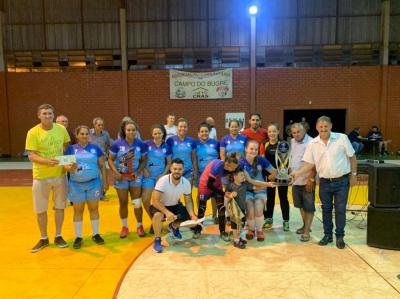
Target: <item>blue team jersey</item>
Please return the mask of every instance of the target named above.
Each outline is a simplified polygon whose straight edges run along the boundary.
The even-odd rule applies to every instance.
[[[100,147],[95,144],[90,143],[84,148],[77,144],[69,145],[65,153],[67,155],[75,155],[77,163],[77,170],[70,173],[70,180],[78,182],[86,182],[100,177],[100,172],[98,164],[98,158],[104,156],[104,154]]]
[[[148,155],[148,149],[146,144],[136,138],[135,138],[131,145],[128,144],[125,139],[119,139],[114,142],[111,147],[109,151],[112,154],[116,156],[115,164],[118,172],[125,174],[136,172],[139,166],[141,157]]]
[[[209,139],[205,142],[204,142],[200,140],[196,140],[196,152],[198,164],[198,169],[199,177],[209,163],[213,160],[218,159],[219,155],[219,142],[213,139]]]
[[[257,171],[257,175],[254,175],[253,166],[254,165],[249,164],[245,158],[241,158],[239,161],[239,165],[249,174],[252,179],[258,180],[260,181],[264,181],[264,179],[262,174],[262,170],[265,169],[269,171],[273,168],[269,161],[264,158],[260,156],[258,156]]]
[[[166,165],[166,158],[171,158],[172,154],[171,148],[164,142],[158,147],[153,140],[148,140],[144,142],[148,148],[148,158],[146,168],[150,173],[150,178],[155,179],[163,173],[165,169]]]
[[[196,143],[193,139],[189,137],[185,137],[183,141],[177,136],[171,136],[166,142],[170,147],[172,151],[172,159],[179,158],[183,160],[184,164],[184,173],[188,173],[186,172],[193,170],[192,155],[191,157],[192,152],[196,150]]]
[[[231,135],[226,135],[221,139],[220,146],[221,148],[225,149],[225,156],[227,156],[234,152],[235,152],[239,153],[243,158],[245,155],[245,149],[247,141],[247,137],[239,134],[235,140]]]

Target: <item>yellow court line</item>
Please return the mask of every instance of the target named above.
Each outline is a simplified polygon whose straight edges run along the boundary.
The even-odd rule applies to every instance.
[[[0,187],[0,194],[1,207],[0,212],[0,236],[2,245],[0,249],[0,288],[3,298],[53,297],[78,298],[90,297],[103,298],[111,298],[118,284],[128,265],[145,249],[152,243],[152,237],[138,238],[135,232],[130,233],[129,237],[123,240],[119,239],[120,222],[118,214],[118,202],[115,192],[111,191],[109,196],[110,202],[100,202],[100,230],[106,242],[104,246],[95,245],[90,239],[91,234],[90,221],[86,210],[85,214],[83,231],[84,237],[84,246],[79,250],[72,249],[74,234],[72,220],[72,206],[66,209],[63,230],[63,236],[70,245],[68,249],[59,249],[52,245],[35,254],[30,253],[30,249],[37,241],[39,237],[35,216],[32,210],[31,187]],[[48,229],[50,241],[54,238],[54,226],[53,213],[50,208]],[[133,215],[133,209],[130,208],[129,224],[132,229],[136,226]],[[148,230],[150,221],[147,215],[144,219],[144,225]]]

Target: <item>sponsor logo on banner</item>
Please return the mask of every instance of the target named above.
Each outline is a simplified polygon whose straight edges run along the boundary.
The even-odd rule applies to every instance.
[[[180,99],[183,98],[187,97],[186,96],[186,94],[185,89],[179,87],[176,91],[175,94],[176,97]]]

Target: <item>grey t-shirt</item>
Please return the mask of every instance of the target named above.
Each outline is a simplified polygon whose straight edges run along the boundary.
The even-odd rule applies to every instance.
[[[111,145],[113,142],[108,132],[104,130],[103,130],[99,136],[96,135],[94,130],[93,127],[90,131],[90,142],[99,146],[106,155],[106,148],[111,146]]]
[[[166,135],[167,133],[165,140],[166,140],[171,137],[177,135],[177,127],[178,126],[174,125],[171,127],[170,128],[166,125],[164,125],[165,131],[166,129]]]

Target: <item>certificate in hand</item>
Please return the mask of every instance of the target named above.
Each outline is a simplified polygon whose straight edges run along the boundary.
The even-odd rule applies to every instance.
[[[76,156],[74,155],[65,155],[61,156],[57,156],[53,159],[55,159],[59,161],[59,164],[57,165],[67,165],[71,164],[76,163]]]
[[[205,218],[204,216],[203,218],[195,220],[189,220],[185,221],[180,224],[181,228],[183,226],[193,226],[201,223],[204,222]]]

